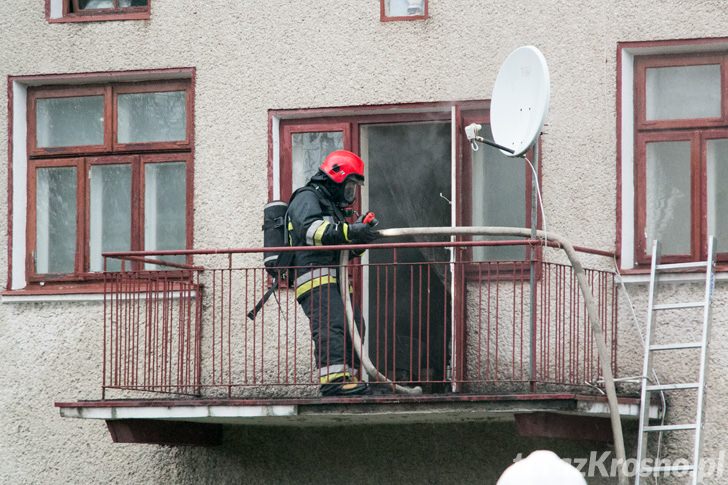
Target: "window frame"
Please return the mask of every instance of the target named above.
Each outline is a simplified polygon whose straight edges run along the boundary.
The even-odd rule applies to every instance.
[[[112,165],[122,165],[129,164],[131,169],[130,218],[130,250],[140,250],[144,247],[139,245],[139,235],[140,217],[144,217],[139,211],[139,198],[144,196],[138,194],[140,173],[139,175],[140,155],[120,154],[118,155],[107,155],[96,157],[88,157],[84,159],[84,177],[85,181],[84,206],[78,209],[79,212],[83,211],[84,221],[83,250],[83,260],[81,264],[82,269],[80,276],[85,279],[94,278],[103,272],[92,272],[90,268],[91,262],[90,233],[91,225],[90,221],[91,211],[91,194],[90,171],[93,166]],[[137,188],[137,195],[135,198],[135,188]]]
[[[281,142],[280,185],[281,200],[289,200],[292,193],[293,172],[292,161],[292,135],[298,133],[327,132],[343,132],[343,149],[352,150],[352,124],[349,122],[340,122],[316,123],[315,121],[298,123],[299,119],[294,122],[284,122],[281,126],[281,132],[282,138]],[[359,196],[357,196],[357,204],[359,200]]]
[[[663,255],[661,260],[666,263],[706,260],[707,256],[707,140],[719,138],[728,138],[728,52],[711,52],[646,55],[634,56],[634,115],[633,139],[634,163],[634,264],[637,269],[649,267],[651,260],[644,235],[646,227],[646,187],[646,151],[647,143],[666,141],[690,141],[691,198],[690,203],[691,224],[690,229],[690,253],[682,255]],[[649,68],[695,66],[719,63],[721,75],[721,117],[689,119],[646,120],[646,73]],[[716,260],[722,263],[728,262],[728,251],[717,253]]]
[[[643,56],[635,58],[635,68],[637,75],[635,76],[636,126],[638,131],[653,129],[677,129],[697,127],[719,127],[728,124],[728,98],[725,94],[726,79],[728,81],[728,54],[702,53],[691,55],[673,55]],[[721,104],[721,116],[709,118],[646,120],[646,74],[648,69],[653,68],[700,66],[717,64],[721,66],[721,90],[723,94]]]
[[[27,146],[28,154],[32,157],[36,156],[47,157],[69,154],[70,155],[108,152],[112,150],[112,124],[107,121],[112,112],[110,94],[110,87],[97,85],[89,86],[46,86],[35,88],[30,88],[28,94],[28,129]],[[103,128],[104,140],[102,144],[96,145],[82,145],[62,147],[37,147],[37,100],[42,99],[56,99],[74,97],[85,97],[104,96],[104,124]]]
[[[118,7],[118,3],[118,0],[113,0],[117,7],[101,9],[88,9],[82,10],[78,8],[78,0],[46,0],[46,19],[51,23],[84,22],[111,21],[132,20],[148,20],[151,16],[151,6],[152,0],[147,0],[147,5],[143,7]],[[51,17],[52,4],[58,2],[61,14],[60,17]]]
[[[473,247],[463,248],[461,257],[464,264],[465,276],[469,281],[490,280],[513,280],[512,274],[518,273],[521,275],[517,279],[529,277],[530,263],[532,255],[530,246],[524,246],[525,256],[522,262],[493,261],[506,275],[490,275],[483,278],[482,263],[489,263],[485,261],[473,261]],[[460,214],[459,224],[466,226],[472,226],[472,197],[473,193],[472,172],[473,154],[468,140],[463,135],[461,139],[462,161],[459,175],[461,187]],[[533,192],[532,172],[523,160],[525,183],[525,227],[531,222],[532,214],[532,196]],[[466,126],[472,123],[478,123],[482,125],[490,124],[489,108],[485,114],[474,111],[462,111],[462,125]],[[542,187],[542,166],[540,158],[537,168],[538,184]],[[534,259],[540,260],[543,251],[540,246],[535,249]],[[541,213],[537,212],[537,229],[542,229],[542,220]],[[526,155],[529,159],[533,158],[534,152],[532,148],[527,151]],[[460,239],[470,241],[475,239],[471,236],[464,236]],[[541,143],[540,136],[537,142]],[[514,235],[513,239],[517,239]]]
[[[395,105],[336,108],[332,110],[315,109],[299,110],[270,110],[269,117],[280,117],[278,128],[280,146],[279,161],[278,199],[287,201],[290,197],[292,165],[291,134],[319,131],[344,131],[344,148],[359,154],[361,148],[359,140],[360,126],[369,124],[441,121],[452,121],[451,107],[456,107],[456,115],[458,146],[456,173],[457,210],[454,223],[458,225],[469,225],[472,220],[472,184],[470,180],[470,167],[472,163],[470,144],[464,135],[463,127],[472,122],[489,123],[490,102],[486,101],[422,103],[414,105]],[[480,263],[472,261],[472,248],[464,248],[457,252],[459,264],[463,268],[466,281],[482,280],[483,274],[479,269]],[[513,280],[513,274],[518,273],[517,279],[529,277],[530,254],[526,248],[527,253],[523,262],[499,264],[506,275],[491,275],[491,279]],[[525,221],[530,224],[531,217],[532,191],[531,170],[524,166],[526,207]],[[274,199],[274,159],[272,145],[274,137],[272,131],[269,135],[269,200]],[[361,211],[361,197],[359,193],[353,209]],[[537,170],[540,184],[542,175],[542,166],[540,159]],[[542,228],[542,218],[539,212],[537,218],[538,229]],[[457,240],[472,240],[472,236],[458,236]],[[542,251],[537,247],[535,257],[540,259]],[[270,130],[275,130],[275,125],[269,121]],[[533,157],[533,150],[529,150],[528,155]]]
[[[28,191],[27,198],[28,202],[26,234],[27,241],[26,256],[26,278],[28,282],[55,281],[70,281],[76,279],[76,274],[81,274],[83,270],[82,265],[83,257],[79,253],[83,251],[83,239],[85,232],[85,221],[78,209],[85,204],[84,192],[86,183],[83,158],[62,158],[58,159],[34,159],[29,161],[28,168]],[[71,167],[76,168],[76,237],[74,263],[74,274],[62,274],[56,273],[40,274],[35,272],[35,262],[37,251],[37,180],[36,169],[41,168],[62,168]]]
[[[152,81],[141,83],[123,83],[115,86],[113,90],[113,114],[112,123],[113,129],[112,144],[115,151],[140,151],[152,149],[157,150],[189,150],[193,142],[192,117],[191,92],[189,83],[178,81]],[[118,143],[118,96],[126,94],[142,94],[160,92],[176,92],[185,90],[186,126],[185,140],[176,141],[146,142]]]
[[[71,158],[47,159],[32,159],[29,165],[28,184],[28,221],[27,230],[28,250],[26,254],[26,274],[29,282],[60,282],[103,279],[103,272],[91,271],[90,230],[91,185],[88,181],[91,167],[102,165],[120,165],[127,164],[131,166],[131,190],[130,251],[140,251],[145,249],[145,167],[150,164],[175,163],[186,163],[185,247],[190,249],[193,240],[192,223],[193,207],[191,201],[192,189],[192,155],[188,153],[171,153],[167,154],[126,154]],[[65,274],[49,273],[37,273],[35,266],[35,255],[37,251],[36,202],[36,194],[37,182],[36,169],[48,167],[76,167],[77,186],[76,191],[76,252],[74,264],[74,273]],[[134,268],[138,269],[139,264],[134,262]]]
[[[139,243],[139,248],[144,248],[146,243],[145,238],[145,212],[146,174],[145,167],[150,164],[175,163],[184,162],[186,167],[185,176],[186,187],[185,214],[185,226],[186,248],[193,248],[193,233],[192,229],[194,213],[194,208],[192,203],[193,191],[193,158],[191,153],[170,153],[168,154],[148,154],[140,155],[139,170],[139,219],[140,223],[138,231]],[[186,259],[188,263],[192,264],[192,256],[188,256]]]
[[[693,228],[696,224],[700,224],[701,217],[699,200],[700,196],[700,178],[696,175],[700,170],[700,158],[698,153],[700,145],[700,136],[692,131],[681,131],[677,132],[663,132],[643,133],[637,134],[635,144],[637,154],[635,162],[635,176],[636,182],[635,201],[636,215],[635,219],[636,249],[636,262],[641,265],[651,265],[651,260],[644,234],[646,230],[647,214],[647,165],[646,152],[648,143],[659,142],[690,142],[690,166],[691,182],[690,208],[691,220],[690,247],[690,254],[676,255],[662,255],[661,262],[668,263],[696,260],[700,257],[700,237],[703,232],[697,233]]]
[[[429,0],[423,0],[424,6],[423,13],[422,15],[404,16],[390,16],[386,14],[386,4],[384,3],[389,0],[380,0],[380,21],[383,22],[411,21],[425,20],[429,19]]]
[[[144,250],[144,169],[148,163],[163,163],[184,162],[186,166],[185,249],[191,248],[193,241],[193,108],[193,79],[174,79],[167,81],[111,82],[104,84],[29,86],[27,98],[27,208],[25,273],[26,281],[31,285],[71,282],[82,283],[97,282],[103,279],[103,272],[90,271],[90,184],[88,180],[90,168],[95,165],[129,163],[132,171],[130,250]],[[52,167],[74,166],[77,170],[76,225],[76,249],[73,273],[65,274],[36,273],[35,256],[37,250],[36,169],[47,166]],[[186,125],[185,140],[177,142],[116,143],[118,124],[116,120],[118,95],[132,93],[166,92],[171,91],[185,91]],[[104,145],[96,145],[42,148],[37,147],[37,128],[35,112],[37,100],[47,98],[93,95],[104,95]],[[134,263],[135,268],[141,268],[141,263]]]
[[[357,108],[342,108],[339,115],[316,117],[315,110],[310,112],[311,117],[285,119],[280,122],[281,146],[279,165],[280,172],[278,188],[281,200],[288,200],[291,194],[292,180],[292,153],[290,139],[290,135],[294,133],[304,133],[318,131],[344,131],[344,138],[343,149],[360,154],[360,125],[375,124],[438,121],[451,120],[450,112],[433,111],[427,112],[382,114],[384,113],[358,113]],[[360,211],[361,197],[360,189],[358,189],[357,198],[353,209]],[[273,173],[272,158],[269,162],[269,173]],[[272,185],[269,189],[269,196],[272,196]]]

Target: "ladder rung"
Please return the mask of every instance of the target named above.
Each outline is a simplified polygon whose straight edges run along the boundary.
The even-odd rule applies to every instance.
[[[693,471],[696,467],[692,464],[687,465],[677,465],[667,466],[647,467],[649,466],[642,467],[642,471],[647,473],[664,472],[674,472]]]
[[[683,309],[690,308],[705,307],[705,301],[701,301],[699,302],[676,303],[666,304],[657,304],[653,305],[653,310],[664,310]]]
[[[707,261],[701,261],[699,262],[676,263],[668,264],[660,264],[656,265],[655,269],[660,271],[673,270],[684,269],[703,268],[707,267]]]
[[[678,350],[681,349],[702,348],[702,343],[698,342],[688,342],[686,343],[662,344],[656,345],[652,345],[649,347],[650,351]]]
[[[700,384],[696,382],[694,383],[686,383],[672,384],[650,385],[646,386],[646,391],[676,390],[683,389],[699,389]]]
[[[677,425],[667,425],[645,426],[643,430],[646,432],[667,431],[694,430],[698,427],[694,424],[679,424]]]

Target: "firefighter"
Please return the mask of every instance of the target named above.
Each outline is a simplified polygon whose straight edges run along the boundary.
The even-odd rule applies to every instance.
[[[365,394],[369,392],[367,384],[357,379],[358,362],[348,332],[344,306],[337,282],[337,270],[340,251],[298,251],[294,256],[296,298],[309,319],[319,372],[320,391],[323,396]],[[309,181],[306,190],[300,190],[291,201],[288,210],[288,227],[289,241],[292,246],[311,246],[370,243],[379,236],[373,227],[376,223],[364,223],[362,217],[356,223],[346,223],[344,210],[355,202],[357,186],[364,184],[364,163],[356,154],[342,149],[329,154]]]

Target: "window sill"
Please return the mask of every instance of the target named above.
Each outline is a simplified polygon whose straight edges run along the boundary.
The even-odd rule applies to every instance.
[[[56,286],[50,286],[42,287],[38,285],[33,285],[21,290],[7,290],[0,292],[0,304],[17,303],[62,302],[103,302],[105,297],[103,284],[77,284],[60,287]],[[144,299],[150,294],[148,287],[141,287],[137,290],[140,293],[139,298]],[[181,292],[177,291],[171,292],[172,298],[179,298]],[[160,294],[163,292],[153,292],[151,294]],[[118,297],[117,292],[111,295]],[[194,292],[190,297],[195,298]]]
[[[381,22],[388,22],[411,21],[424,21],[429,19],[431,17],[428,15],[414,15],[410,16],[393,16],[395,17],[382,16],[380,19]]]
[[[60,301],[103,301],[104,295],[104,286],[103,281],[99,282],[87,282],[47,283],[43,284],[39,283],[29,283],[25,288],[21,289],[7,290],[0,292],[0,303],[26,303]]]
[[[619,274],[615,282],[619,283],[620,279],[625,284],[647,284],[650,280],[650,267],[636,269],[621,269]],[[690,282],[703,282],[705,279],[705,272],[689,272],[661,273],[660,278],[661,282],[671,282],[675,283]],[[728,264],[723,263],[716,266],[715,281],[728,281]]]
[[[150,12],[134,12],[132,13],[100,14],[70,15],[59,18],[48,19],[48,23],[69,23],[90,22],[113,21],[136,20],[150,20]]]
[[[74,293],[40,292],[20,290],[6,291],[0,293],[0,304],[29,303],[62,302],[89,302],[104,301],[104,293],[82,293],[78,292]]]

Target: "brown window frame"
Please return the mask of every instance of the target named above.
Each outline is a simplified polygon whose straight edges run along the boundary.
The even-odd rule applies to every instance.
[[[678,141],[689,141],[691,145],[690,156],[691,189],[690,212],[691,216],[690,239],[690,253],[681,255],[663,255],[661,259],[665,263],[705,260],[707,256],[707,159],[706,148],[708,140],[718,138],[728,138],[728,53],[712,53],[643,56],[635,57],[634,96],[634,157],[635,191],[634,250],[636,267],[651,265],[651,259],[644,236],[647,215],[646,188],[646,147],[649,142]],[[653,120],[646,120],[646,73],[648,68],[691,66],[718,63],[721,67],[721,117],[689,119]],[[719,262],[728,262],[728,252],[721,252],[716,255]]]
[[[385,2],[388,0],[380,0],[380,22],[406,21],[410,21],[427,20],[429,17],[429,0],[424,0],[424,7],[422,15],[402,16],[390,16],[386,14],[386,7]]]
[[[512,274],[520,274],[516,279],[528,279],[530,270],[530,260],[533,255],[536,260],[541,260],[542,249],[539,245],[535,250],[535,254],[531,254],[531,246],[524,246],[525,255],[522,262],[495,262],[499,271],[503,271],[504,275],[499,274],[483,276],[482,264],[487,262],[473,261],[473,248],[467,248],[462,251],[462,260],[472,264],[465,265],[466,276],[468,280],[513,280]],[[461,135],[462,164],[459,172],[461,200],[459,204],[460,210],[460,224],[467,226],[472,226],[472,152],[470,143],[465,137]],[[525,161],[513,160],[517,163],[522,163],[525,177],[525,228],[530,224],[532,215],[532,172]],[[478,123],[482,125],[490,124],[489,110],[486,114],[466,110],[462,115],[463,127],[473,123]],[[537,167],[538,183],[542,187],[542,166],[540,159]],[[540,211],[537,215],[537,228],[542,229],[542,219]],[[526,155],[532,161],[534,153],[533,149],[529,149]],[[464,236],[461,240],[474,240],[469,236]],[[515,235],[512,239],[518,239]]]
[[[405,113],[389,114],[351,114],[357,108],[343,108],[336,111],[340,114],[318,118],[311,112],[311,117],[290,119],[285,119],[280,122],[281,143],[279,192],[282,200],[288,200],[291,194],[292,178],[292,153],[290,139],[291,134],[323,131],[332,132],[344,131],[344,141],[343,148],[360,154],[359,126],[367,124],[430,121],[450,120],[450,113],[438,112]],[[358,192],[354,209],[360,211],[360,195]],[[269,172],[272,173],[272,159],[269,165]]]
[[[109,85],[103,85],[29,88],[28,97],[28,153],[32,156],[53,156],[78,154],[111,153],[153,150],[190,150],[193,142],[192,117],[192,104],[190,83],[185,81],[152,81],[136,83],[116,83]],[[172,91],[186,91],[186,132],[184,140],[158,142],[118,143],[116,139],[118,124],[117,116],[118,96],[122,94],[158,92],[169,92]],[[100,145],[59,147],[37,147],[36,107],[37,99],[43,99],[82,96],[97,96],[104,95],[104,143]]]
[[[292,135],[296,133],[327,132],[343,132],[343,149],[352,150],[352,125],[350,121],[334,122],[327,122],[317,123],[316,120],[288,120],[281,123],[281,147],[280,180],[280,192],[282,200],[289,200],[292,193]],[[359,194],[357,194],[357,205],[359,198]]]
[[[32,156],[55,156],[63,154],[70,155],[85,153],[102,153],[112,151],[112,127],[108,120],[112,112],[110,86],[89,86],[83,87],[73,86],[65,87],[51,87],[29,88],[28,93],[28,135],[27,144],[28,154]],[[86,96],[104,96],[104,140],[102,144],[94,145],[59,147],[37,147],[37,120],[36,111],[38,99],[54,99],[70,97],[84,97]]]
[[[471,211],[472,186],[470,179],[472,158],[470,144],[464,136],[463,126],[472,122],[489,123],[489,103],[485,101],[467,101],[456,103],[422,103],[414,105],[391,105],[375,107],[357,107],[337,108],[330,111],[314,110],[273,110],[268,114],[281,117],[279,126],[280,146],[279,177],[279,188],[280,199],[286,201],[290,198],[292,181],[292,163],[291,134],[324,131],[344,131],[344,148],[360,154],[359,125],[381,123],[436,121],[451,121],[451,111],[432,111],[436,107],[457,105],[457,126],[458,146],[456,188],[459,197],[456,218],[456,225],[470,225],[472,221]],[[501,263],[499,267],[506,275],[491,275],[490,279],[514,280],[512,274],[517,274],[516,279],[529,277],[529,253],[522,262],[512,263]],[[472,249],[465,248],[458,252],[458,258],[464,270],[465,278],[469,281],[485,278],[478,262],[472,262]],[[524,175],[526,179],[526,210],[525,221],[530,224],[532,195],[531,170],[524,166]],[[417,108],[419,105],[422,109],[416,112],[385,114],[371,114],[367,111],[381,109],[394,110],[406,108]],[[269,181],[273,180],[272,151],[269,158]],[[353,209],[360,212],[360,193]],[[269,187],[269,198],[273,197],[273,183]],[[542,226],[541,214],[538,213],[538,229]],[[540,259],[541,249],[537,248],[535,257]],[[539,162],[538,173],[540,183],[542,170]],[[464,236],[457,240],[471,240],[473,238]],[[533,155],[532,149],[528,154],[530,159]]]
[[[119,0],[113,0],[115,6],[111,8],[99,9],[87,9],[81,10],[79,7],[79,0],[62,0],[62,16],[59,18],[50,18],[50,6],[51,0],[46,0],[46,17],[48,21],[53,23],[74,22],[118,21],[121,20],[146,20],[150,18],[151,14],[151,6],[152,0],[147,0],[147,5],[142,7],[118,7]]]
[[[186,163],[186,199],[185,216],[186,222],[185,249],[191,248],[193,241],[193,133],[193,95],[192,82],[188,80],[171,80],[130,83],[111,83],[102,85],[29,87],[28,92],[28,153],[26,278],[31,285],[48,282],[96,282],[103,278],[103,272],[90,272],[90,243],[89,228],[90,186],[88,178],[90,166],[102,164],[131,164],[132,172],[131,211],[131,250],[144,250],[144,202],[145,190],[144,169],[147,164],[181,162]],[[77,172],[77,195],[76,254],[73,274],[40,274],[36,272],[34,257],[37,249],[36,218],[36,168],[74,166]],[[116,143],[116,106],[118,94],[144,92],[163,92],[180,90],[186,91],[186,129],[185,140],[177,142],[151,142],[124,144]],[[105,97],[104,145],[43,148],[36,147],[36,131],[35,106],[37,99],[85,95],[97,95],[102,92]]]

